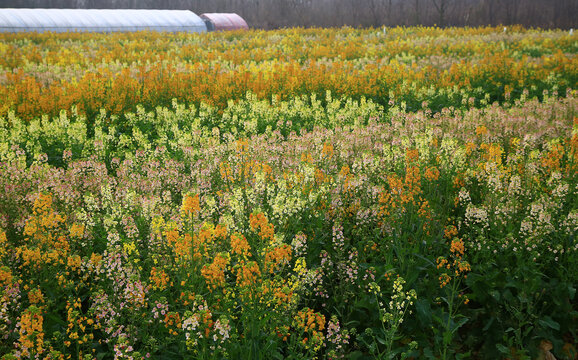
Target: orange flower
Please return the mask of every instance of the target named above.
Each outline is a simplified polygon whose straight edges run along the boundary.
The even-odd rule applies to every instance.
[[[444,230],[444,236],[448,239],[450,239],[457,235],[458,233],[457,227],[453,225],[448,225]]]
[[[467,143],[466,144],[466,155],[468,155],[469,156],[476,148],[477,147],[475,143],[469,142]]]
[[[464,254],[465,249],[464,244],[464,242],[460,239],[454,239],[451,244],[450,251],[455,255],[461,258]]]
[[[253,261],[246,263],[242,263],[239,267],[237,271],[237,286],[242,287],[249,287],[255,285],[258,281],[261,275],[259,267],[257,263]]]
[[[406,151],[406,163],[409,164],[410,164],[418,160],[419,158],[419,151],[416,149],[410,149]]]
[[[4,267],[0,267],[0,287],[3,287],[8,285],[12,282],[13,276],[10,269],[6,266],[2,266]]]
[[[239,139],[235,141],[235,146],[236,150],[239,154],[243,154],[246,152],[247,152],[249,144],[247,140],[243,139]]]
[[[319,185],[326,181],[327,177],[328,178],[321,169],[315,168],[315,181],[317,185]]]
[[[419,167],[415,166],[409,166],[406,171],[405,183],[409,191],[413,193],[415,195],[419,194],[421,191],[419,188],[421,179]]]
[[[327,142],[326,141],[323,145],[322,153],[322,157],[327,158],[331,158],[334,154],[334,149],[333,145]]]
[[[79,255],[74,255],[67,258],[67,267],[74,271],[80,268],[82,260],[81,259]]]
[[[481,125],[477,127],[475,131],[477,135],[482,136],[487,134],[488,132],[488,130],[485,125]]]
[[[238,255],[245,257],[251,256],[250,250],[251,250],[250,246],[244,236],[236,233],[237,234],[232,234],[230,238],[232,252]]]
[[[224,225],[219,224],[215,226],[214,231],[214,236],[217,238],[226,238],[227,234],[227,227]]]
[[[166,236],[167,242],[170,246],[174,246],[175,243],[178,242],[180,235],[178,231],[179,230],[173,229],[171,230],[169,230],[165,231],[164,235]]]
[[[444,273],[439,276],[440,288],[442,288],[448,284],[451,280],[451,278],[448,274]]]
[[[423,218],[427,219],[431,219],[431,213],[428,200],[423,200],[418,211],[418,215]]]
[[[325,323],[326,321],[324,315],[314,312],[312,309],[306,308],[298,312],[294,317],[293,325],[299,332],[303,334],[303,338],[301,342],[307,349],[311,348],[315,351],[319,350],[323,344],[324,340],[323,330],[325,329]]]
[[[37,197],[34,202],[33,209],[33,213],[36,215],[45,213],[50,212],[51,209],[52,211],[52,205],[53,201],[52,196],[51,194],[46,194],[40,193]]]
[[[18,346],[22,354],[22,356],[27,357],[34,354],[42,354],[44,351],[43,345],[44,347],[43,317],[39,308],[34,305],[32,305],[24,311],[20,319],[20,324]]]
[[[4,231],[0,230],[0,261],[2,257],[7,256],[8,252],[8,241],[6,233]]]
[[[181,318],[179,313],[177,312],[170,312],[165,315],[164,322],[166,328],[169,329],[169,333],[174,336],[178,335],[178,332],[174,329],[180,329],[181,327]]]
[[[492,162],[497,164],[501,164],[502,162],[502,158],[503,150],[501,146],[497,144],[486,144],[484,143],[480,145],[480,149],[481,149],[485,151],[483,155],[484,159],[485,159],[489,162]]]
[[[286,244],[282,244],[282,245],[267,249],[265,252],[265,257],[264,261],[265,265],[265,269],[269,272],[272,273],[282,266],[288,264],[291,259],[291,254],[292,250],[290,246]]]
[[[258,213],[256,214],[250,214],[250,227],[254,230],[261,226],[262,223],[266,221],[265,217],[262,213]]]
[[[187,217],[196,215],[200,210],[200,199],[198,194],[190,195],[192,194],[189,194],[185,195],[182,202],[181,211],[184,216]]]
[[[427,180],[432,181],[438,180],[440,175],[440,171],[434,166],[430,167],[428,167],[425,172],[424,176]]]
[[[448,264],[448,260],[443,257],[438,257],[437,262],[437,267],[438,269],[442,268]]]
[[[541,159],[542,166],[547,169],[550,173],[560,169],[561,161],[564,155],[564,150],[563,146],[559,144],[555,144]]]
[[[92,253],[90,258],[89,262],[93,267],[98,268],[100,265],[102,261],[103,257],[102,255],[96,253]]]
[[[84,235],[85,228],[84,225],[75,223],[71,226],[70,231],[70,236],[74,238],[82,238]]]
[[[206,265],[201,269],[201,273],[204,278],[209,289],[211,291],[215,290],[217,287],[221,287],[225,285],[225,271],[229,263],[230,259],[228,254],[221,253],[216,255],[214,259],[210,265]]]
[[[313,158],[310,152],[303,152],[301,155],[301,161],[304,162],[309,163],[313,163]]]
[[[250,214],[250,225],[253,230],[259,229],[259,235],[262,239],[266,239],[273,240],[274,238],[274,226],[268,222],[267,218],[261,213],[255,214]]]
[[[157,267],[152,267],[150,274],[151,287],[155,290],[161,290],[161,291],[166,289],[169,282],[169,277],[164,270],[156,268]]]

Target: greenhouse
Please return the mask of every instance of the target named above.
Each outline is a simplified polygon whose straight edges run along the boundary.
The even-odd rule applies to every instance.
[[[101,10],[93,9],[0,9],[0,32],[43,32],[47,31],[58,32],[127,32],[145,30],[175,32],[207,32],[205,22],[193,12],[186,10],[135,10],[121,9],[117,10],[105,9]]]
[[[208,31],[224,31],[244,29],[248,29],[248,26],[246,22],[242,17],[237,14],[233,13],[205,13],[200,16],[205,22],[207,26]]]

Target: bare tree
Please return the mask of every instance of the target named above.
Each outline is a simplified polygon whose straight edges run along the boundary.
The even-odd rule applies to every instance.
[[[449,8],[453,0],[432,0],[436,10],[437,10],[439,23],[437,24],[443,28],[446,24],[446,18],[449,11]]]
[[[414,0],[414,23],[415,25],[419,25],[420,23],[420,0]]]
[[[367,2],[369,11],[372,19],[372,25],[375,27],[379,26],[383,23],[384,15],[385,11],[384,0],[368,0]],[[388,25],[389,23],[389,17],[390,15],[388,11],[387,15],[388,19]],[[391,0],[388,1],[391,2]]]
[[[487,9],[487,19],[488,23],[492,25],[496,25],[495,11],[498,4],[498,0],[485,0],[485,4]]]
[[[519,10],[520,0],[508,0],[504,2],[503,6],[505,11],[506,17],[506,24],[516,24],[517,22],[518,12]]]
[[[528,26],[572,28],[578,28],[578,0],[393,0],[163,0],[0,0],[0,7],[31,8],[145,8],[189,9],[199,14],[206,12],[235,12],[244,17],[251,27],[270,29],[274,28],[296,26],[340,26],[345,25],[362,26],[429,25],[436,23],[440,26],[454,25],[517,24]]]
[[[309,16],[311,9],[312,0],[287,0],[287,4],[290,10],[290,15],[294,16],[297,21],[296,25],[300,25],[304,26],[310,22]]]

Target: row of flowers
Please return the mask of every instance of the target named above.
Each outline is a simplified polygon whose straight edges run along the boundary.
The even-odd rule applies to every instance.
[[[273,113],[289,106],[284,102],[272,105],[252,97],[241,106],[233,105],[221,119],[234,119],[236,131],[222,132],[205,119],[209,112],[176,104],[172,108],[126,115],[127,122],[97,120],[91,135],[82,116],[27,122],[11,117],[0,122],[0,332],[0,350],[8,358],[155,358],[254,358],[425,357],[449,358],[469,350],[478,358],[523,357],[538,349],[541,341],[550,341],[557,357],[572,356],[572,334],[576,321],[578,201],[578,125],[574,92],[562,99],[528,100],[509,105],[466,110],[445,109],[434,115],[427,107],[414,114],[394,105],[387,112],[368,102],[339,101],[334,112],[347,108],[332,126],[281,132],[280,128],[251,126],[252,115]],[[314,105],[303,100],[297,109],[306,115]]]
[[[261,99],[287,99],[316,92],[320,97],[330,90],[336,97],[369,98],[387,107],[390,100],[403,101],[415,111],[425,100],[435,112],[444,107],[477,107],[485,105],[484,96],[488,94],[489,100],[512,101],[521,97],[523,89],[528,89],[531,96],[541,96],[544,91],[558,91],[561,96],[578,81],[576,47],[573,35],[560,31],[530,31],[516,27],[504,33],[501,28],[444,29],[432,28],[399,28],[382,31],[343,28],[338,30],[308,29],[288,29],[269,32],[253,31],[242,33],[174,34],[139,33],[133,34],[0,34],[0,51],[5,55],[0,61],[0,117],[13,110],[17,116],[30,120],[48,114],[52,116],[74,107],[81,113],[92,117],[102,109],[118,115],[135,109],[138,103],[150,110],[159,105],[169,106],[173,98],[184,104],[208,104],[223,109],[230,100],[240,99],[249,91]]]

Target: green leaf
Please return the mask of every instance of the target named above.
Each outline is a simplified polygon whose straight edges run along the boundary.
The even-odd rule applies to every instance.
[[[424,356],[425,356],[429,359],[436,359],[436,358],[431,348],[427,347],[424,350]]]
[[[495,320],[494,316],[493,318],[492,316],[489,321],[487,323],[482,330],[484,332],[488,330],[491,326]]]
[[[455,324],[452,330],[452,333],[454,333],[466,323],[469,321],[469,318],[465,318],[465,317],[461,319],[461,320],[456,323]]]
[[[416,301],[416,309],[417,315],[420,320],[421,323],[430,323],[432,320],[431,308],[430,303],[428,300],[422,299],[420,299]]]
[[[47,313],[45,316],[46,319],[54,323],[62,326],[66,326],[67,323],[59,316],[53,313]]]
[[[496,348],[503,354],[510,354],[510,349],[505,346],[501,344],[496,344]]]
[[[357,359],[362,359],[364,356],[362,352],[360,351],[355,351],[349,354],[348,355],[349,358],[354,360]]]
[[[574,286],[569,285],[568,288],[568,292],[571,300],[573,300],[575,296],[576,292],[576,288],[572,287]]]
[[[443,325],[444,323],[443,321],[439,316],[432,314],[432,316],[435,321],[436,322]]]
[[[385,345],[386,343],[385,339],[378,335],[374,338],[376,338],[377,342],[381,343],[379,344]]]
[[[560,330],[560,324],[552,319],[550,316],[547,316],[537,321],[539,324],[544,327],[548,327],[553,329],[556,330]]]

